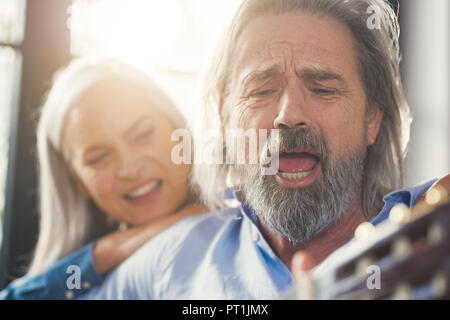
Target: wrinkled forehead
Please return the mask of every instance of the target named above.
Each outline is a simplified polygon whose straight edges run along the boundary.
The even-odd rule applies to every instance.
[[[344,24],[332,17],[322,16],[297,11],[294,12],[276,15],[267,15],[256,18],[245,26],[237,42],[236,58],[233,79],[240,81],[249,73],[259,69],[263,70],[275,67],[281,72],[286,72],[288,68],[315,67],[322,67],[340,73],[349,73],[357,71],[357,66],[352,34]]]

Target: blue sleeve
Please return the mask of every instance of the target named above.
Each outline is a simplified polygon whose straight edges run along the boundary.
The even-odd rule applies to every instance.
[[[99,285],[103,283],[104,277],[96,273],[93,264],[93,249],[95,242],[91,242],[68,256],[57,261],[45,272],[41,274],[32,276],[27,275],[10,283],[9,286],[0,292],[0,300],[41,300],[48,299],[53,300],[68,299],[72,299],[88,292],[91,288]]]

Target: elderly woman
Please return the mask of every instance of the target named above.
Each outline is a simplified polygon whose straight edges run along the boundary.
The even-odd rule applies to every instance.
[[[56,299],[73,298],[102,283],[103,276],[136,251],[139,247],[158,234],[181,219],[193,214],[204,212],[205,208],[195,203],[196,198],[187,186],[191,167],[186,164],[176,165],[171,159],[171,151],[176,142],[171,141],[172,130],[186,127],[184,120],[170,99],[148,75],[122,62],[107,58],[82,58],[73,61],[67,68],[57,74],[42,110],[37,135],[40,182],[40,233],[34,256],[27,275],[11,283],[0,295],[4,299]],[[71,273],[79,271],[79,282],[70,279]]]

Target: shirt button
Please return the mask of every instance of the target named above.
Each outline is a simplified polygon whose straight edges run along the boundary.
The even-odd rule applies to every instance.
[[[65,295],[66,299],[72,299],[74,298],[74,294],[73,292],[68,290],[68,291],[65,292]]]
[[[236,199],[225,199],[224,202],[227,207],[232,208],[239,208],[241,205],[240,201],[239,201]]]
[[[89,289],[91,288],[91,284],[89,282],[85,281],[82,283],[83,290],[84,289]]]
[[[259,240],[259,235],[257,231],[255,230],[253,230],[252,235],[252,239],[255,243],[256,242]]]

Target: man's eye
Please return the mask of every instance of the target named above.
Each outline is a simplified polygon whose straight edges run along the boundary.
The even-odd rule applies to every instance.
[[[312,91],[314,93],[321,96],[327,96],[335,94],[337,91],[333,89],[315,88],[313,88]]]
[[[107,158],[109,154],[109,152],[104,152],[92,158],[87,161],[88,164],[91,165],[97,164],[101,162]]]
[[[270,95],[276,92],[276,90],[272,89],[268,89],[264,90],[258,91],[252,94],[252,96],[257,97],[265,97]]]

